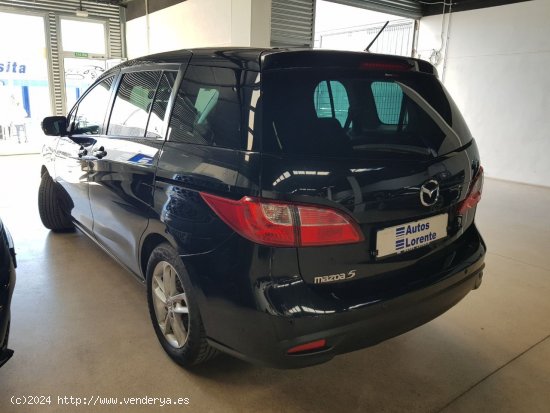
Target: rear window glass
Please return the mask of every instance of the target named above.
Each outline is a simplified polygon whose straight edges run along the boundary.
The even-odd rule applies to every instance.
[[[395,125],[399,124],[399,120],[403,99],[403,93],[400,87],[393,82],[388,82],[376,81],[371,83],[371,88],[378,117],[381,123],[389,125]]]
[[[335,81],[322,81],[317,86],[314,93],[315,107],[318,118],[336,118],[343,127],[347,118],[349,107],[349,102],[346,90],[342,83]]]
[[[328,156],[386,156],[395,154],[426,157],[438,156],[456,149],[469,141],[471,136],[458,110],[438,80],[433,76],[416,73],[406,73],[389,76],[374,76],[366,71],[340,70],[304,70],[275,70],[266,72],[262,79],[263,116],[262,120],[263,140],[263,150],[267,152],[298,154],[314,154]]]

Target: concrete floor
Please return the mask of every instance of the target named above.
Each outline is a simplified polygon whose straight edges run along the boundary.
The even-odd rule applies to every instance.
[[[189,405],[177,408],[145,406],[117,406],[116,411],[128,412],[181,410],[217,412],[303,412],[346,411],[469,412],[473,411],[550,412],[550,226],[550,190],[487,179],[483,199],[478,211],[478,224],[488,244],[487,266],[483,285],[446,314],[420,328],[371,348],[338,357],[326,364],[305,369],[288,371],[259,368],[223,355],[193,374],[181,369],[164,354],[152,330],[147,310],[145,289],[81,233],[55,234],[46,231],[40,224],[36,203],[40,159],[36,156],[0,157],[0,215],[13,234],[18,254],[18,278],[12,306],[12,333],[10,345],[16,352],[14,358],[0,370],[0,412],[79,411],[83,407],[58,406],[58,396],[90,397],[189,397]],[[12,395],[52,395],[52,406],[14,406],[9,402]],[[86,411],[114,411],[113,407],[96,406]]]

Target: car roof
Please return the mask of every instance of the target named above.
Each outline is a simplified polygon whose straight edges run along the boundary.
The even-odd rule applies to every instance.
[[[246,70],[260,71],[260,65],[272,67],[282,66],[291,67],[303,67],[305,62],[311,61],[317,64],[326,65],[329,61],[334,67],[338,61],[341,65],[351,61],[356,62],[360,60],[376,60],[380,59],[391,62],[409,62],[416,65],[421,72],[436,74],[435,68],[428,62],[418,59],[403,56],[387,55],[364,52],[301,48],[280,48],[226,47],[224,48],[206,48],[184,49],[159,53],[141,57],[127,61],[106,72],[102,77],[120,69],[129,67],[163,63],[172,64],[182,64],[187,62],[190,56],[194,65],[206,65],[235,68]]]
[[[104,73],[107,74],[113,71],[130,67],[162,63],[173,64],[185,64],[191,56],[194,64],[205,64],[221,66],[236,67],[259,71],[260,56],[264,53],[269,52],[270,49],[262,48],[228,48],[206,48],[184,49],[159,53],[140,57],[126,61]]]

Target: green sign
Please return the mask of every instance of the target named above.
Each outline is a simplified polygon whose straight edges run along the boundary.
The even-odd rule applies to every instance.
[[[74,56],[77,57],[84,58],[88,58],[89,56],[89,54],[88,53],[78,52],[74,52]]]

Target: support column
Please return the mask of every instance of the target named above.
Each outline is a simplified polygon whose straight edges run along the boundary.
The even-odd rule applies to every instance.
[[[54,93],[51,93],[51,111],[54,115],[63,116],[66,114],[63,78],[63,74],[61,72],[61,68],[58,38],[57,17],[54,12],[49,12],[46,21],[48,35],[47,40],[49,47],[50,56],[49,61],[50,67],[49,76],[50,90]]]
[[[269,47],[271,34],[271,0],[232,0],[231,7],[231,46]]]

